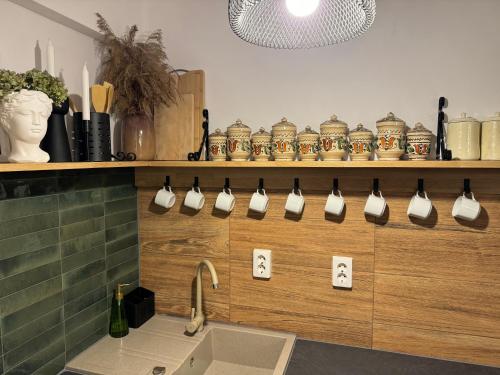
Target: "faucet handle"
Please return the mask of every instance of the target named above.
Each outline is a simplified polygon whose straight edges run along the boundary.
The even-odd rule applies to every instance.
[[[196,310],[197,309],[193,308],[191,310],[191,320],[193,320],[195,316]]]

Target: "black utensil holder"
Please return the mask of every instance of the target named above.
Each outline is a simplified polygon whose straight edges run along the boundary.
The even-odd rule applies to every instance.
[[[40,144],[40,148],[48,153],[50,157],[49,162],[71,162],[72,158],[66,126],[65,117],[69,110],[69,101],[68,99],[59,106],[53,106],[53,109],[47,123],[47,132]]]
[[[155,315],[155,293],[142,287],[138,287],[129,293],[124,297],[125,309],[129,328],[138,328],[148,320]]]
[[[106,113],[91,112],[88,130],[82,118],[82,112],[75,112],[73,116],[74,125],[73,130],[74,148],[73,153],[75,161],[90,161],[94,162],[103,161],[111,161],[111,145],[110,122],[110,116]]]

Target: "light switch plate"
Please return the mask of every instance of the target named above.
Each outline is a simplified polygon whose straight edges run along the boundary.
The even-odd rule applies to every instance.
[[[271,250],[261,249],[253,249],[253,277],[258,278],[267,279],[271,279],[271,267],[272,265]]]
[[[348,257],[332,256],[332,283],[334,287],[341,288],[352,289],[352,258]]]

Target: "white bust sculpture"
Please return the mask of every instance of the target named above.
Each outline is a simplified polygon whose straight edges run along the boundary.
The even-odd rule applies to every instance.
[[[7,141],[1,131],[0,136],[3,138],[0,143],[2,158],[8,157],[8,161],[20,163],[27,162],[48,162],[50,157],[45,151],[41,150],[39,146],[47,131],[47,121],[52,111],[52,100],[44,93],[39,91],[23,90],[18,92],[14,92],[6,96],[0,103],[0,126],[8,137]]]

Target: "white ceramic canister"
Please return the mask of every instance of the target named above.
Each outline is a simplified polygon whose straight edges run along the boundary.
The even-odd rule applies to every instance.
[[[296,126],[285,118],[282,118],[282,120],[272,126],[272,153],[275,160],[286,160],[291,161],[295,160],[296,150]]]
[[[494,116],[486,120],[482,123],[481,138],[481,160],[500,160],[500,112],[497,112]]]
[[[225,161],[227,157],[227,151],[226,153],[227,145],[227,137],[225,133],[223,133],[218,127],[215,132],[209,135],[209,152],[210,160],[215,161]]]
[[[355,130],[349,131],[349,153],[351,160],[369,160],[373,150],[373,139],[374,137],[372,132],[364,127],[363,124],[358,124]]]
[[[243,124],[241,120],[237,119],[236,122],[227,128],[227,153],[232,161],[247,161],[251,154],[251,150],[250,139],[251,129],[247,125]]]
[[[342,160],[345,155],[348,145],[347,140],[348,128],[348,124],[338,119],[337,115],[333,114],[330,118],[330,120],[323,122],[320,126],[320,155],[323,160],[327,161]]]
[[[432,138],[432,132],[426,128],[421,123],[417,123],[414,128],[407,132],[407,144],[406,149],[408,156],[409,160],[424,160],[428,159],[431,150]]]
[[[272,138],[271,134],[261,127],[258,132],[253,133],[251,138],[252,154],[254,161],[268,161],[271,157],[271,150]]]
[[[391,111],[385,118],[378,120],[376,124],[378,133],[377,134],[377,143],[376,152],[379,160],[399,160],[405,151],[405,129],[406,125],[404,121],[396,117]]]
[[[447,148],[452,151],[452,159],[465,160],[479,160],[481,155],[480,144],[481,123],[473,117],[467,117],[466,113],[462,113],[460,117],[452,120],[448,122],[446,142],[447,140]]]
[[[310,126],[307,126],[303,131],[298,134],[298,152],[301,160],[316,160],[318,156],[319,152],[319,135],[316,131],[312,130]]]

